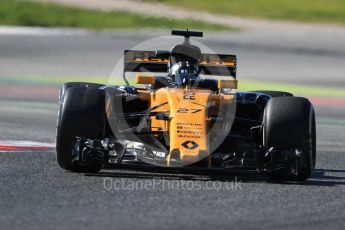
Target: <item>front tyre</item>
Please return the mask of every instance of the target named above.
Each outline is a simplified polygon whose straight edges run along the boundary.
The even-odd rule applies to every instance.
[[[269,171],[268,176],[273,179],[284,180],[304,181],[310,177],[315,167],[316,157],[316,137],[315,114],[313,106],[307,99],[299,97],[279,97],[277,98],[272,98],[266,106],[264,113],[263,140],[263,146],[267,148],[273,148],[279,151],[290,150],[300,150],[300,155],[297,159],[294,165],[294,169],[291,168],[286,171],[277,170]]]
[[[87,165],[80,166],[77,162],[73,162],[73,158],[72,151],[76,136],[89,138],[92,139],[102,139],[104,136],[106,124],[105,105],[105,96],[104,91],[94,87],[88,87],[86,84],[74,87],[69,87],[60,97],[58,117],[56,141],[56,147],[57,161],[60,167],[67,170],[76,171],[80,171],[95,172],[100,170],[103,166],[103,164],[96,162],[92,162]]]

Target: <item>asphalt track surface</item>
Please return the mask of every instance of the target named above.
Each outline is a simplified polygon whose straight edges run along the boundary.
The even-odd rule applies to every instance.
[[[61,170],[56,164],[54,152],[0,152],[0,217],[1,229],[96,229],[188,229],[192,228],[207,229],[265,229],[270,228],[293,229],[299,228],[312,229],[343,229],[345,225],[345,153],[345,108],[337,108],[333,106],[316,106],[317,122],[317,164],[313,178],[301,184],[267,182],[265,176],[237,174],[205,174],[198,172],[162,172],[127,169],[104,170],[98,174],[77,174]],[[93,34],[72,36],[6,36],[0,38],[0,49],[1,76],[28,75],[82,75],[98,75],[109,74],[117,57],[116,52],[133,45],[139,40],[138,36],[100,35]],[[244,41],[233,38],[232,44],[244,49],[241,55],[243,60],[247,57],[255,60],[250,53],[261,55],[257,62],[253,62],[253,67],[264,62],[262,58],[272,62],[279,57],[291,62],[297,58],[309,58],[305,68],[294,61],[305,77],[309,77],[318,85],[345,85],[342,74],[345,53],[341,49],[335,50],[332,43],[329,47],[294,49],[295,45],[278,45],[273,41],[264,44],[256,43],[246,45]],[[50,143],[54,142],[56,117],[56,107],[55,98],[46,98],[39,101],[27,100],[18,101],[9,98],[0,100],[0,140],[30,140]],[[279,81],[295,82],[299,79],[281,77],[281,65],[277,62],[266,78],[271,80],[275,75],[279,77]],[[320,67],[315,74],[309,74],[310,62],[316,69],[319,62],[325,62],[335,68],[333,73],[330,68],[324,70]],[[249,62],[241,68],[250,76],[256,72],[264,77],[262,71],[251,70]],[[325,72],[332,72],[331,76],[325,81],[322,76]],[[216,42],[208,41],[211,47]],[[307,83],[303,78],[300,84]]]

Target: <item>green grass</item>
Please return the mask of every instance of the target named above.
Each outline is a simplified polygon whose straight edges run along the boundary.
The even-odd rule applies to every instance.
[[[345,98],[345,88],[313,86],[302,85],[283,83],[275,83],[263,81],[243,80],[239,80],[239,89],[237,89],[241,91],[262,90],[268,90],[287,91],[299,96],[308,96],[331,97],[338,97]],[[27,84],[56,85],[60,85],[66,82],[93,82],[98,83],[107,84],[109,79],[108,77],[84,77],[72,76],[56,77],[52,76],[46,77],[41,76],[29,77],[23,78],[25,77],[0,77],[0,84]],[[125,84],[120,76],[119,78],[115,79],[111,84]]]
[[[92,10],[88,10],[46,3],[31,2],[19,0],[0,0],[0,25],[31,26],[54,27],[78,27],[90,29],[112,29],[135,28],[190,28],[208,30],[230,30],[231,28],[223,26],[191,20],[177,20],[165,18],[151,17],[144,17],[139,15],[122,12],[103,12]]]
[[[145,0],[143,1],[160,2],[165,3],[187,9],[199,10],[222,14],[229,15],[235,15],[252,17],[274,19],[282,19],[302,21],[345,24],[345,0],[219,0],[215,1],[205,0]]]

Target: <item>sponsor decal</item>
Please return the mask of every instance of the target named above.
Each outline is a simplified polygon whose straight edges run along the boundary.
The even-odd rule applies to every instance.
[[[182,146],[186,148],[186,149],[193,150],[199,146],[198,144],[193,141],[187,141],[183,143]]]
[[[166,157],[166,153],[165,152],[157,151],[154,150],[152,151],[155,156],[165,158]]]
[[[198,139],[200,139],[204,134],[202,130],[202,124],[198,123],[180,122],[178,122],[177,125],[177,134],[179,138]]]

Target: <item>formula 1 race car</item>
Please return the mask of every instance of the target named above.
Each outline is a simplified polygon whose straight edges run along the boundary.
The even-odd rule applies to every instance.
[[[60,90],[56,145],[57,161],[61,168],[77,172],[97,172],[107,165],[140,165],[160,167],[187,168],[196,168],[255,171],[267,174],[270,179],[303,181],[310,177],[315,166],[316,148],[315,113],[312,105],[306,98],[294,97],[291,93],[274,91],[237,92],[237,57],[233,55],[202,53],[199,47],[191,44],[190,37],[203,37],[203,32],[173,30],[171,35],[184,36],[184,43],[175,45],[171,50],[146,51],[136,50],[125,50],[123,77],[126,84],[121,86],[90,83],[65,83]],[[136,73],[136,86],[130,86],[126,77],[128,73]]]

